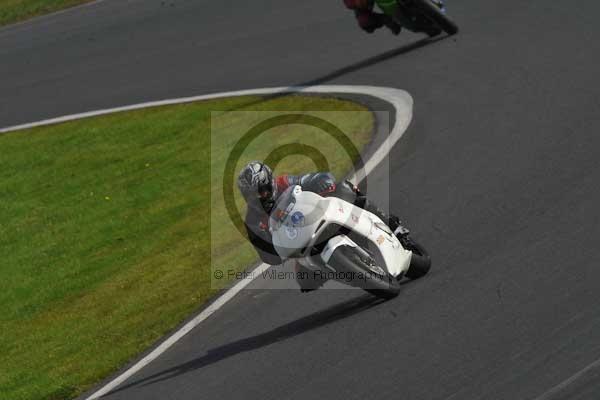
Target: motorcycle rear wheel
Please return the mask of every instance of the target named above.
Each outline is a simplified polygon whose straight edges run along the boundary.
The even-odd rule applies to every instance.
[[[418,279],[426,275],[429,271],[431,267],[431,259],[426,249],[416,241],[410,237],[406,237],[401,239],[400,239],[404,248],[412,252],[411,262],[409,268],[406,273],[405,276],[411,280]]]
[[[418,8],[433,22],[449,35],[453,35],[457,34],[459,30],[458,25],[454,21],[444,14],[440,8],[430,0],[412,0],[413,4]]]

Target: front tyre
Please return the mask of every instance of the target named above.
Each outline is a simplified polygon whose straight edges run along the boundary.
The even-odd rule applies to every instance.
[[[429,19],[437,25],[444,31],[449,35],[454,35],[458,33],[459,29],[456,23],[443,13],[439,6],[435,4],[432,0],[412,0],[414,5],[420,9],[425,15]],[[428,35],[432,36],[431,33],[428,32]]]
[[[367,280],[356,279],[351,281],[347,280],[339,280],[352,286],[359,287],[372,294],[380,298],[389,299],[396,297],[400,291],[400,286],[397,280],[392,276],[386,273],[383,275],[374,273],[367,262],[372,262],[372,260],[364,260],[355,248],[348,246],[339,246],[333,253],[328,261],[328,265],[335,269],[336,273],[340,274],[344,273],[348,276],[357,277],[365,275],[369,277]]]

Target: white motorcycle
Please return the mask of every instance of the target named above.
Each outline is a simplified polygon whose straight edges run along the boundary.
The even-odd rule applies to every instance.
[[[431,261],[425,249],[409,237],[407,229],[395,233],[376,215],[356,206],[352,203],[336,197],[323,197],[315,193],[302,190],[300,186],[294,186],[287,189],[278,199],[270,215],[269,226],[275,250],[283,261],[294,260],[317,278],[323,280],[333,279],[352,286],[361,288],[379,297],[390,298],[397,296],[400,290],[400,280],[404,277],[415,279],[424,276],[430,269]]]

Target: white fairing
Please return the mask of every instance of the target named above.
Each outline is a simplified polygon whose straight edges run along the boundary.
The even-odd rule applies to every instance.
[[[275,249],[282,259],[297,258],[304,265],[314,265],[316,257],[310,257],[310,251],[320,233],[330,224],[337,224],[348,228],[355,233],[367,239],[372,243],[373,247],[378,249],[385,264],[381,266],[392,276],[397,276],[408,270],[412,253],[404,249],[387,225],[375,215],[344,200],[332,197],[325,198],[314,193],[302,191],[300,186],[296,186],[287,189],[280,197],[270,218],[269,225]],[[345,235],[339,235],[329,240],[318,260],[325,266],[334,250],[341,245],[357,247],[359,246]]]

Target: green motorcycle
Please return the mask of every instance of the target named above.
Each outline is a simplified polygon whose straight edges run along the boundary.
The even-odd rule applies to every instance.
[[[443,0],[375,0],[376,4],[391,21],[413,32],[423,32],[431,36],[437,36],[443,31],[450,35],[457,34],[459,29],[456,23],[445,14]]]

